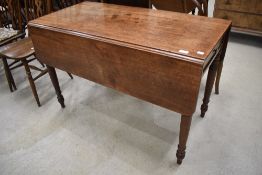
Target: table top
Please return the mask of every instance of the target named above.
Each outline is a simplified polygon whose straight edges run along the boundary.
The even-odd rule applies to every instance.
[[[89,38],[101,40],[110,42],[147,51],[151,51],[160,52],[169,56],[185,55],[203,61],[208,56],[230,26],[231,22],[226,20],[203,17],[173,12],[140,8],[92,2],[84,2],[74,6],[55,12],[32,21],[31,21],[29,25],[43,27]]]

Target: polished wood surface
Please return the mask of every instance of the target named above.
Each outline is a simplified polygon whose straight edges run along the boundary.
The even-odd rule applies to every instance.
[[[32,42],[30,38],[26,38],[10,44],[0,47],[0,56],[2,56],[8,58],[21,59],[26,58],[34,54],[34,47]]]
[[[57,81],[54,68],[57,68],[71,72],[79,76],[160,106],[164,107],[182,114],[181,120],[179,149],[177,153],[178,163],[181,163],[185,154],[186,143],[189,131],[192,116],[196,109],[196,107],[201,79],[204,72],[208,69],[209,65],[213,65],[212,72],[209,76],[212,81],[208,81],[205,104],[208,105],[210,96],[209,93],[212,89],[217,69],[214,60],[220,60],[220,54],[225,45],[227,34],[230,28],[230,21],[214,19],[164,11],[156,11],[148,9],[114,5],[97,3],[85,2],[62,10],[37,19],[29,23],[29,32],[33,41],[38,58],[49,67],[49,73],[55,88],[60,104],[64,106],[63,97]],[[201,23],[201,27],[192,28],[192,24],[198,24]]]
[[[229,23],[228,21],[217,19],[211,19],[204,17],[191,16],[183,14],[159,10],[155,11],[148,9],[129,7],[124,8],[121,6],[102,3],[85,2],[51,14],[45,17],[40,18],[32,22],[31,25],[40,23],[41,25],[50,26],[54,28],[64,29],[81,33],[86,35],[108,39],[123,43],[123,45],[131,44],[138,47],[140,46],[148,50],[155,50],[153,49],[161,50],[165,53],[170,55],[174,54],[178,54],[181,49],[189,51],[188,56],[202,60],[208,56],[223,34]],[[201,51],[205,53],[202,55],[197,54],[197,51]],[[200,23],[202,27],[191,27],[199,25]]]

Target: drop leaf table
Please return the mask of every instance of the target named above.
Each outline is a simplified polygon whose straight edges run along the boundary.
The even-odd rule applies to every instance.
[[[92,2],[84,2],[74,6],[61,10],[29,22],[29,30],[35,49],[37,57],[46,64],[59,101],[62,107],[65,107],[63,98],[56,75],[55,68],[63,70],[113,89],[117,90],[138,98],[177,112],[181,114],[179,141],[177,153],[177,163],[181,164],[185,156],[185,150],[193,113],[195,112],[202,77],[208,69],[208,75],[203,102],[201,109],[201,117],[205,115],[217,72],[221,71],[226,50],[231,22],[226,20],[209,18],[159,10],[157,11],[148,9]]]

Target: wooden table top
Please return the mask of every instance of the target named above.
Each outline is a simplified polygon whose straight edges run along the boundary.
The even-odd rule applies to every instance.
[[[107,39],[111,42],[117,42],[118,44],[136,48],[138,47],[143,50],[147,50],[161,52],[168,55],[177,54],[183,54],[180,50],[189,51],[186,55],[203,61],[209,54],[230,25],[230,21],[223,20],[190,15],[179,13],[165,11],[123,6],[91,2],[84,2],[37,19],[30,22],[30,25],[42,25],[48,27],[65,30],[77,35],[85,35],[85,37],[97,37],[97,39]],[[197,54],[198,50],[205,54]]]

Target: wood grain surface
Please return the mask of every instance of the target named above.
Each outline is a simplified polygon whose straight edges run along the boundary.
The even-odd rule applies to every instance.
[[[189,15],[180,13],[157,10],[146,9],[142,8],[114,5],[103,3],[85,2],[79,4],[40,18],[31,22],[30,25],[37,25],[50,26],[56,28],[63,29],[85,35],[90,37],[93,36],[120,42],[124,44],[130,44],[134,46],[140,46],[146,49],[156,49],[164,52],[167,54],[181,54],[179,50],[185,50],[189,52],[187,56],[196,58],[202,60],[206,58],[223,35],[230,24],[230,22],[226,20],[216,19]],[[203,55],[196,54],[198,50],[204,53]]]

